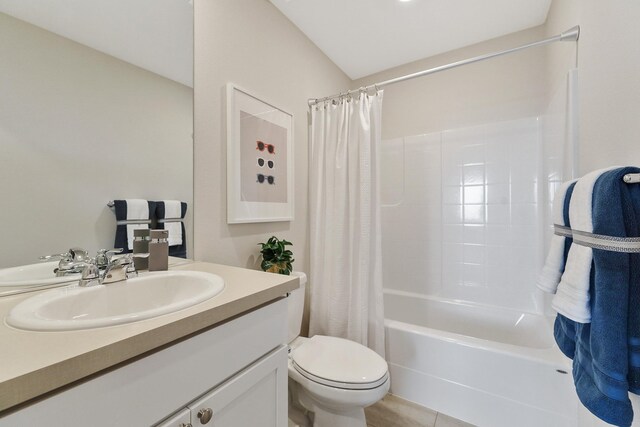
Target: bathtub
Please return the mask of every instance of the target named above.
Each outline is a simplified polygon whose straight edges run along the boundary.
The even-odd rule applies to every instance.
[[[555,345],[552,334],[552,319],[540,315],[459,302],[397,291],[385,290],[384,300],[385,306],[386,355],[391,375],[391,392],[400,397],[481,427],[578,427],[578,407],[579,403],[574,391],[571,373],[571,361],[562,355]]]

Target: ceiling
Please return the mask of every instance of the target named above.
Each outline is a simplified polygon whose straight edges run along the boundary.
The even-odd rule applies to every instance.
[[[545,23],[551,0],[269,0],[277,7],[335,63],[353,80],[404,64]],[[193,88],[193,0],[0,0],[0,11],[27,22]]]
[[[193,11],[192,0],[0,0],[0,12],[14,17],[107,54],[193,88]]]
[[[304,33],[338,66],[352,79],[360,78],[400,65],[543,24],[546,18],[552,0],[330,0],[269,0]]]

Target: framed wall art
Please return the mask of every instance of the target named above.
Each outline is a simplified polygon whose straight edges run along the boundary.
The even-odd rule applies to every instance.
[[[232,84],[227,84],[227,224],[259,222],[292,221],[293,217],[294,184],[293,179],[294,164],[293,149],[293,115],[267,102]]]

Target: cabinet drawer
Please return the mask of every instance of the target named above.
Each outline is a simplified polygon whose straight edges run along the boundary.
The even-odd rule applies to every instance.
[[[194,427],[199,426],[232,427],[243,426],[278,427],[287,427],[287,346],[282,346],[256,363],[190,405],[191,413],[191,422]]]
[[[156,426],[157,427],[186,427],[191,425],[191,413],[189,409],[185,408],[174,415],[170,417]]]

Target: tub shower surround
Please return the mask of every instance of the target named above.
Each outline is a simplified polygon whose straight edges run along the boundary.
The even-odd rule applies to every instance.
[[[534,284],[542,261],[543,205],[540,132],[540,120],[536,117],[390,140],[383,143],[382,194],[383,271],[385,288],[394,290],[535,312],[540,308]]]
[[[550,189],[561,177],[562,170],[550,173],[560,162],[549,162],[555,154],[548,151],[543,141],[547,131],[542,118],[533,117],[384,141],[382,148],[382,226],[387,354],[392,380],[393,394],[476,425],[497,427],[532,426],[577,427],[578,402],[572,387],[570,364],[553,343],[552,321],[544,315],[544,299],[534,285],[542,262]]]

